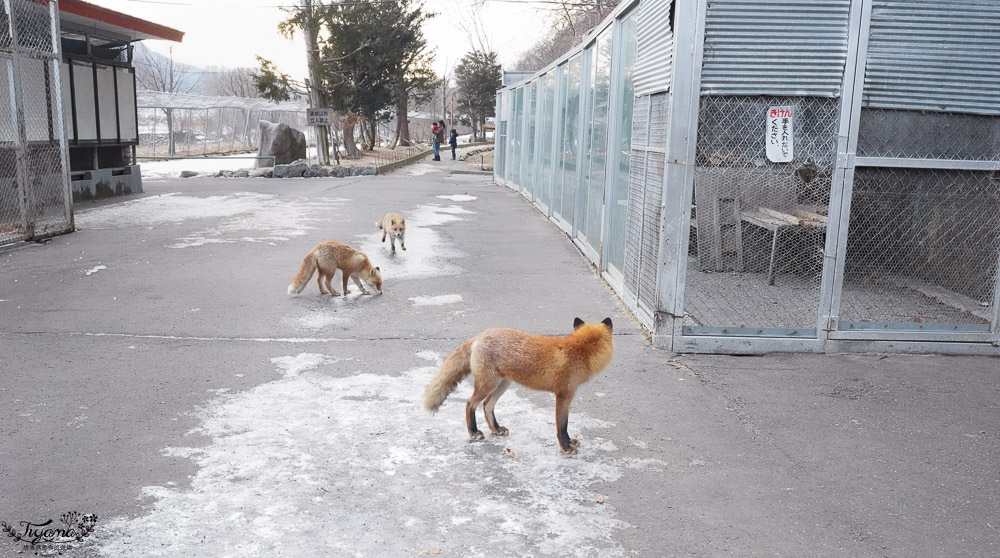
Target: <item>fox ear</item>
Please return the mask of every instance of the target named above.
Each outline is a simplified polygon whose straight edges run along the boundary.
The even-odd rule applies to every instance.
[[[601,321],[603,322],[600,322],[608,327],[608,329],[613,330],[613,328],[612,321],[610,317],[608,317]]]
[[[577,316],[574,320],[574,330],[578,328],[585,323],[583,320],[578,317]]]

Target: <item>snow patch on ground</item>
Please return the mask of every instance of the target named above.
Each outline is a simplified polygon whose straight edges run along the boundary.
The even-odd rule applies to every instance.
[[[462,296],[459,294],[449,294],[447,295],[410,297],[409,300],[413,302],[414,306],[433,306],[450,304],[454,304],[462,301]]]
[[[211,226],[178,239],[171,247],[182,248],[224,243],[259,242],[271,244],[307,234],[322,220],[319,216],[341,206],[348,200],[342,199],[320,200],[290,200],[267,194],[241,192],[227,195],[201,197],[177,194],[171,194],[142,198],[77,213],[76,225],[82,229],[120,229],[134,227],[148,227],[197,219],[212,219]]]
[[[469,201],[473,201],[479,199],[475,196],[464,194],[458,194],[454,195],[441,195],[435,196],[438,198],[456,202]]]
[[[88,276],[92,275],[100,271],[105,270],[108,268],[104,265],[98,265],[85,272],[85,275]]]
[[[328,312],[320,310],[314,310],[291,321],[294,325],[304,329],[315,330],[324,329],[333,326],[343,326],[350,322],[348,319],[343,317],[333,315]]]
[[[443,240],[440,233],[433,227],[462,220],[464,215],[472,215],[476,213],[455,205],[444,205],[429,204],[419,206],[403,215],[407,224],[405,239],[407,250],[403,251],[397,241],[397,253],[391,253],[388,239],[382,244],[380,230],[373,230],[370,234],[358,235],[361,240],[357,247],[368,255],[373,264],[380,267],[388,290],[392,281],[402,278],[421,278],[460,274],[462,269],[450,261],[465,255]]]
[[[400,169],[396,172],[406,176],[422,176],[440,170],[440,162],[432,161],[429,157],[413,164],[408,165]]]
[[[143,180],[161,180],[167,178],[178,178],[182,171],[193,171],[205,176],[215,175],[222,170],[253,169],[258,159],[254,159],[256,152],[251,153],[235,154],[227,157],[201,158],[196,157],[180,159],[152,161],[140,161],[140,169]],[[270,165],[271,161],[269,157],[264,164]]]
[[[219,395],[201,411],[198,432],[212,439],[204,448],[167,448],[165,454],[193,459],[199,468],[187,490],[169,486],[147,486],[142,493],[152,500],[145,515],[110,520],[91,538],[103,556],[409,556],[439,553],[445,556],[624,556],[625,550],[614,541],[614,532],[631,526],[616,518],[615,506],[590,486],[617,480],[631,464],[614,456],[615,445],[595,434],[614,425],[576,412],[571,415],[571,433],[581,436],[581,454],[569,459],[561,455],[555,442],[552,405],[537,406],[511,388],[496,407],[499,421],[511,429],[510,435],[470,443],[464,429],[464,400],[472,390],[465,381],[435,415],[420,408],[421,394],[438,367],[425,365],[394,375],[359,373],[360,365],[313,352],[271,359],[283,377],[243,393]],[[437,363],[442,356],[422,350],[417,358]]]

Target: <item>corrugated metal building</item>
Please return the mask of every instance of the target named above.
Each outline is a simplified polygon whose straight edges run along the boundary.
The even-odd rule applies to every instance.
[[[519,191],[571,237],[652,335],[656,346],[676,351],[751,353],[770,351],[889,351],[1000,354],[1000,4],[987,0],[828,0],[692,0],[626,0],[581,44],[549,66],[498,92],[495,180]]]

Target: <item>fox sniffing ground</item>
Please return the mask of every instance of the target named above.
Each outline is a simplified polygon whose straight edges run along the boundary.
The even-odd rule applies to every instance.
[[[612,321],[608,317],[598,324],[586,323],[576,317],[573,332],[565,337],[536,335],[509,328],[488,329],[469,339],[449,355],[424,392],[423,404],[427,410],[436,411],[461,380],[471,373],[474,379],[474,392],[467,402],[465,415],[469,437],[475,440],[485,438],[476,426],[475,409],[482,402],[487,425],[494,435],[505,436],[509,430],[499,425],[493,411],[497,402],[513,380],[531,389],[550,391],[556,394],[556,416],[557,440],[561,451],[569,455],[577,452],[580,441],[570,438],[567,431],[570,406],[577,388],[606,367],[613,356]]]
[[[396,252],[395,243],[395,239],[399,239],[401,249],[406,251],[405,241],[406,222],[400,215],[393,213],[387,213],[376,222],[376,226],[382,230],[382,242],[384,243],[388,235],[392,252]]]
[[[342,289],[345,297],[348,293],[347,283],[350,276],[363,294],[370,294],[358,278],[362,279],[382,294],[382,277],[379,267],[373,267],[368,257],[363,252],[342,243],[334,241],[328,241],[316,245],[306,256],[299,270],[287,290],[288,294],[300,294],[314,273],[318,271],[317,283],[321,294],[339,295],[331,285],[332,278],[338,269],[342,271]]]

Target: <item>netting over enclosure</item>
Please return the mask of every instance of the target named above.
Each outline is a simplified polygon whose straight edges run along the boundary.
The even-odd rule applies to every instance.
[[[205,96],[147,91],[139,91],[137,95],[139,140],[137,157],[178,157],[252,151],[259,147],[259,124],[261,120],[284,124],[310,134],[306,116],[307,101],[293,101],[277,103],[264,99],[252,98]]]

